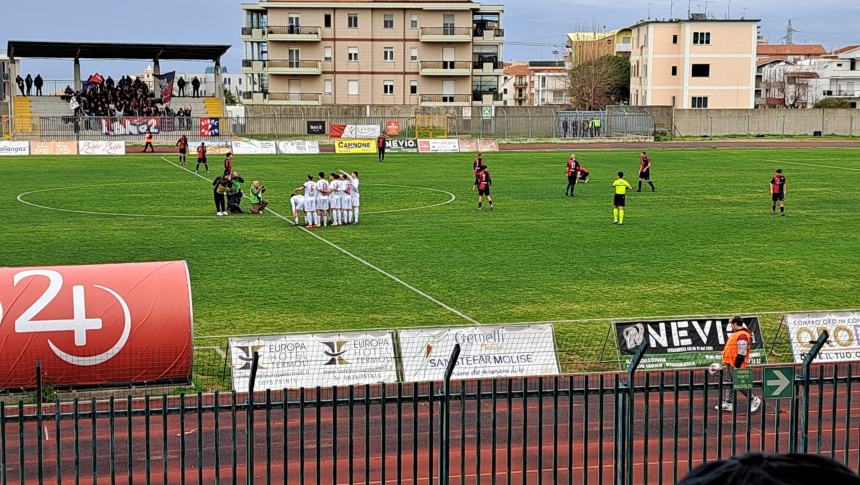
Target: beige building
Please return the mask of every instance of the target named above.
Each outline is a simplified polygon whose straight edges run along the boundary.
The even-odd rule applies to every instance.
[[[646,21],[632,27],[631,83],[631,105],[644,106],[672,106],[683,109],[750,109],[754,107],[758,20],[718,20],[698,18],[688,20]]]
[[[504,35],[502,25],[503,7],[482,5],[468,0],[440,0],[426,1],[404,0],[272,0],[254,4],[244,4],[243,52],[243,71],[246,75],[244,102],[248,104],[327,105],[401,105],[446,106],[501,105],[502,50]]]
[[[570,75],[564,61],[531,61],[527,62],[520,62],[506,63],[502,80],[502,98],[504,106],[546,106],[551,105],[560,106],[569,105]]]
[[[608,31],[582,32],[567,33],[565,60],[569,69],[581,64],[592,61],[604,56],[612,55],[626,57],[630,57],[632,48],[632,30],[627,28]]]

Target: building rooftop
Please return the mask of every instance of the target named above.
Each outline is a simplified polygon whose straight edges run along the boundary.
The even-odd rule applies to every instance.
[[[833,50],[832,54],[835,55],[843,54],[849,52],[859,49],[860,49],[860,45],[850,45],[846,46]]]
[[[821,56],[826,54],[827,52],[823,45],[817,44],[757,44],[757,56]]]
[[[649,24],[671,24],[694,23],[759,23],[761,19],[727,19],[697,18],[693,18],[689,19],[659,19],[641,20],[636,24],[629,28],[635,28]]]

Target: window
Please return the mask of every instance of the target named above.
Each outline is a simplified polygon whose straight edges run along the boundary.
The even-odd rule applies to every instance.
[[[349,47],[347,50],[348,57],[348,61],[358,61],[358,48],[356,47]]]
[[[383,24],[383,28],[386,29],[393,29],[394,27],[394,15],[392,14],[384,14]]]
[[[672,36],[672,43],[674,44],[678,44],[678,35],[676,34]]]
[[[710,64],[693,64],[692,67],[692,74],[691,72],[692,77],[709,77],[710,73]]]
[[[347,23],[347,27],[350,28],[358,28],[358,14],[354,13],[350,13],[349,15],[348,13]]]
[[[324,27],[327,28],[331,28],[332,24],[332,15],[330,14],[325,14],[324,17]]]
[[[693,32],[693,45],[710,45],[711,41],[711,34],[708,32]]]
[[[392,47],[385,47],[383,50],[383,61],[389,62],[393,62],[394,60],[394,48]]]
[[[418,48],[411,48],[410,51],[410,62],[418,62],[419,56],[418,51],[419,53]]]
[[[329,95],[331,95],[333,91],[333,82],[331,79],[328,79],[324,80],[324,94]]]
[[[671,69],[671,75],[673,76],[677,76],[678,68],[677,66],[672,66]]]
[[[418,91],[418,82],[417,80],[414,80],[410,81],[410,94],[413,95],[417,95]]]
[[[357,80],[349,80],[347,84],[347,94],[350,95],[354,96],[359,94],[359,81]]]
[[[692,101],[691,106],[694,109],[704,109],[708,108],[708,97],[692,97]]]
[[[325,46],[324,49],[324,56],[323,54],[324,61],[329,62],[333,60],[333,48],[330,46]]]
[[[418,16],[416,15],[412,15],[410,19],[410,28],[413,29],[417,29],[418,27]]]
[[[388,95],[393,95],[394,93],[394,81],[383,81],[383,94]]]

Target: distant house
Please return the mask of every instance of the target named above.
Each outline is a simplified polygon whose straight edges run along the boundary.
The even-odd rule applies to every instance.
[[[757,107],[784,108],[808,108],[825,99],[838,99],[847,102],[849,106],[856,108],[860,106],[860,45],[852,45],[837,49],[828,54],[797,60],[774,58],[758,61],[757,72],[761,72],[757,79],[760,83],[761,94],[756,103]]]
[[[570,103],[569,96],[570,81],[569,72],[564,61],[528,61],[507,63],[503,72],[502,91],[502,99],[505,106],[533,106],[566,105]]]
[[[630,57],[632,49],[632,30],[627,28],[598,32],[575,32],[567,34],[567,39],[565,60],[569,69],[604,56],[614,55]]]

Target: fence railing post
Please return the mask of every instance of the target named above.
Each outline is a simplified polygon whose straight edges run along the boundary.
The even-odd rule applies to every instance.
[[[627,381],[620,383],[616,398],[616,451],[619,456],[616,457],[617,466],[615,483],[627,485],[633,485],[633,448],[634,420],[632,403],[635,386],[634,375],[644,355],[650,347],[649,339],[645,338],[637,349],[627,368]]]
[[[248,389],[246,424],[246,453],[247,475],[247,485],[253,485],[254,481],[254,394],[255,382],[259,364],[259,352],[255,351],[253,355],[249,380]]]
[[[43,445],[43,436],[42,432],[43,428],[43,394],[42,363],[38,359],[35,364],[36,394],[36,400],[37,436],[38,482],[40,485],[44,483]],[[5,422],[1,425],[5,426]]]
[[[452,375],[461,351],[461,344],[455,344],[445,371],[442,394],[442,398],[440,402],[440,417],[441,421],[440,432],[440,436],[439,481],[440,485],[449,485],[450,453],[450,383]]]
[[[821,349],[829,338],[829,334],[827,330],[823,330],[808,353],[804,357],[802,365],[802,369],[803,401],[803,409],[800,417],[802,421],[800,425],[801,429],[799,453],[806,454],[808,447],[808,433],[809,401],[810,367],[812,362],[818,355]]]

